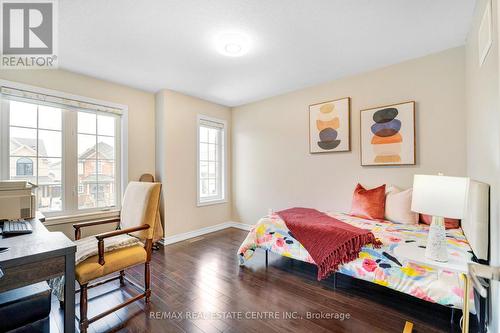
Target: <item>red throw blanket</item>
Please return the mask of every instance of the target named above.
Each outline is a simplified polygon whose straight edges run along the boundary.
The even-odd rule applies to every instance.
[[[371,231],[363,229],[357,228],[316,210],[307,208],[292,208],[275,213],[282,218],[295,239],[299,241],[309,253],[314,260],[318,267],[318,280],[322,280],[338,269],[339,265],[349,262],[358,258],[359,252],[364,245],[371,243],[376,247],[380,247],[382,244],[374,235]]]

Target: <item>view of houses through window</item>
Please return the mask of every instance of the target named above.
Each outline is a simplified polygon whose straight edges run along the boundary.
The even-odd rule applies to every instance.
[[[39,105],[14,101],[10,101],[9,113],[10,159],[10,179],[19,180],[27,180],[32,183],[38,185],[37,192],[38,206],[41,211],[62,211],[62,175],[61,171],[62,155],[62,113],[60,109]]]
[[[38,209],[44,212],[56,212],[71,209],[80,209],[105,208],[115,206],[117,193],[116,160],[116,149],[115,145],[117,116],[109,115],[102,115],[95,112],[78,111],[75,117],[74,112],[42,105],[11,100],[9,104],[8,120],[9,138],[9,178],[15,180],[26,180],[38,186],[37,193]],[[74,119],[77,135],[75,142],[77,146],[72,150],[63,147],[64,129],[72,127],[69,119]],[[64,186],[73,186],[76,199],[64,198]],[[77,159],[77,170],[69,170],[65,163],[72,158]],[[64,112],[72,112],[74,116],[64,120]],[[77,156],[66,156],[65,152],[77,151]],[[62,175],[66,172],[70,173],[67,177]],[[69,180],[69,184],[64,184],[65,180]],[[63,121],[69,121],[63,126]]]
[[[78,206],[80,209],[85,208],[108,207],[114,205],[115,195],[115,118],[111,116],[98,115],[94,113],[78,112],[78,189]]]

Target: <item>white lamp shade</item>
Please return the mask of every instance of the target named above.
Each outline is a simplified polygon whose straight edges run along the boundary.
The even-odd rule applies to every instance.
[[[438,176],[428,175],[415,175],[414,179],[411,210],[415,212],[436,216],[450,218],[463,219],[465,215],[467,207],[467,200],[469,184],[469,178],[459,177]]]

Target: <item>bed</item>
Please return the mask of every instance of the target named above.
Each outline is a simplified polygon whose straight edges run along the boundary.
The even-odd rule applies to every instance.
[[[397,256],[396,248],[408,247],[409,250],[427,245],[428,225],[408,225],[386,221],[378,221],[368,220],[344,214],[328,213],[332,217],[359,228],[368,229],[384,244],[378,249],[370,245],[363,247],[357,259],[340,266],[338,272],[349,276],[367,281],[405,293],[429,302],[436,303],[453,308],[462,308],[463,287],[457,273],[445,269],[439,270]],[[486,260],[488,253],[488,185],[471,181],[467,218],[462,221],[462,228],[447,230],[447,242],[450,255],[461,261],[468,261],[480,259]],[[315,264],[308,252],[292,235],[281,218],[274,213],[260,219],[250,232],[238,250],[240,264],[244,265],[259,248],[283,256],[310,263]],[[468,296],[473,305],[473,293]],[[471,305],[470,310],[475,314],[475,308]]]

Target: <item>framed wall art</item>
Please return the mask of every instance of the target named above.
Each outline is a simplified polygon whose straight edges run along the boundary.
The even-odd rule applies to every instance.
[[[360,115],[361,155],[361,166],[386,165],[414,165],[416,162],[415,150],[416,146],[415,137],[415,102],[411,101],[402,103],[361,110]]]
[[[320,153],[335,152],[350,151],[350,97],[314,104],[309,106],[309,139],[310,153]]]

